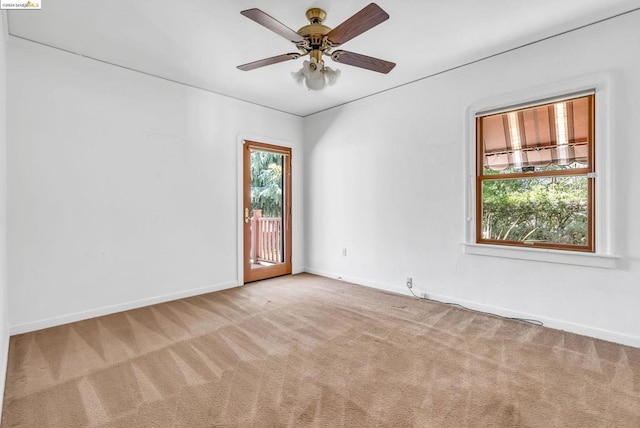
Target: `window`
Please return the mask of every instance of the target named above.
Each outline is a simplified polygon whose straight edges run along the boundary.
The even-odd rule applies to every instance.
[[[476,243],[591,252],[595,252],[595,187],[594,94],[566,98],[522,108],[477,115],[476,120]]]

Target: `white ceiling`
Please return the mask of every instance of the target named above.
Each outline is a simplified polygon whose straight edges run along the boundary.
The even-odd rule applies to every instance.
[[[338,1],[334,0],[139,0],[133,1],[41,0],[42,10],[8,11],[9,31],[12,35],[99,60],[294,114],[304,116],[455,67],[639,8],[640,0],[459,0],[437,1],[413,0],[377,0],[377,4],[390,15],[390,19],[343,45],[343,49],[395,62],[397,67],[386,75],[328,61],[327,65],[340,69],[342,74],[337,83],[321,92],[312,92],[294,82],[290,74],[301,67],[302,58],[246,72],[238,70],[237,65],[297,50],[292,43],[241,15],[239,11],[257,7],[295,30],[306,24],[305,11],[311,7],[321,7],[327,12],[326,25],[333,28],[367,5],[369,0]]]

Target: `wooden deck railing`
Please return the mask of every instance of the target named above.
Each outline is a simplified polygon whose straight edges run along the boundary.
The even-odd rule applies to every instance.
[[[251,220],[251,257],[254,263],[264,262],[273,263],[282,263],[282,222],[281,218],[274,218],[262,217],[261,210],[254,210]]]

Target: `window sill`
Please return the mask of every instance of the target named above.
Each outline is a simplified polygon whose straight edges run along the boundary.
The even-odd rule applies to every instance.
[[[526,260],[591,267],[613,269],[617,267],[620,256],[604,254],[600,254],[544,249],[537,249],[491,245],[475,244],[465,243],[463,246],[464,253],[468,254]]]

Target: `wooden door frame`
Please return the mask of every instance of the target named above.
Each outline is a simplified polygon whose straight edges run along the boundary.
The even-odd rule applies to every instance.
[[[260,142],[243,138],[240,158],[241,162],[240,198],[241,198],[240,213],[241,247],[239,253],[241,254],[240,261],[243,283],[292,273],[292,148],[288,146]],[[245,222],[245,209],[251,214],[250,194],[244,190],[250,185],[250,152],[251,148],[285,155],[283,165],[283,181],[284,185],[283,204],[283,228],[285,232],[284,245],[284,263],[258,269],[252,269],[249,262],[250,230],[250,224]]]

